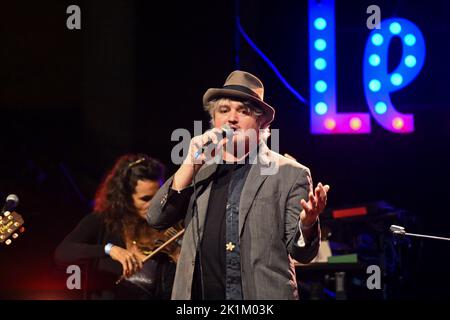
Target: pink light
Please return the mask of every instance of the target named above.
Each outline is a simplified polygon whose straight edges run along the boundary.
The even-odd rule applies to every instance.
[[[392,121],[392,125],[395,129],[399,130],[403,129],[404,125],[404,123],[403,119],[399,117],[395,117]]]
[[[330,118],[326,119],[324,124],[326,129],[331,130],[335,129],[336,125],[336,123],[334,119]]]
[[[357,117],[354,117],[350,119],[350,127],[354,130],[356,131],[361,129],[362,125],[362,123],[361,119]]]

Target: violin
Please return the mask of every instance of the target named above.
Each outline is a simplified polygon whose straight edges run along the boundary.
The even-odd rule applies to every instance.
[[[147,256],[145,260],[151,255],[152,256],[160,252],[165,254],[175,263],[177,264],[181,248],[182,234],[185,231],[181,220],[178,223],[173,226],[161,231],[151,228],[150,234],[146,235],[145,244],[143,243],[141,244],[134,241],[133,242],[143,254]]]
[[[145,246],[141,246],[134,241],[133,240],[133,244],[136,245],[141,252],[147,256],[141,261],[144,263],[158,253],[162,252],[168,255],[171,260],[175,263],[177,263],[179,256],[181,248],[181,237],[184,233],[185,229],[184,229],[181,221],[175,225],[165,230],[161,231],[152,228],[152,232],[150,232],[150,241],[146,242]],[[126,278],[122,275],[116,282],[116,285]]]

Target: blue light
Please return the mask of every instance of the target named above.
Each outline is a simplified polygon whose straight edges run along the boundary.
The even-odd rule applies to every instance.
[[[323,70],[325,69],[327,65],[326,60],[322,58],[319,58],[315,60],[314,63],[315,68],[319,70]]]
[[[408,34],[404,37],[404,41],[406,45],[411,46],[415,45],[416,41],[416,37],[412,34]]]
[[[314,27],[318,30],[324,30],[326,28],[327,24],[326,20],[320,17],[321,18],[316,18],[314,22]]]
[[[378,33],[377,33],[373,35],[371,40],[374,45],[376,46],[380,46],[383,42],[383,40],[384,40],[382,35]]]
[[[325,81],[321,80],[320,80],[315,83],[315,87],[316,91],[322,93],[326,91],[327,89],[327,84]]]
[[[386,103],[385,103],[381,101],[380,101],[375,104],[375,111],[379,114],[383,114],[387,111],[387,107]]]
[[[424,65],[426,51],[424,37],[420,29],[413,23],[407,19],[399,18],[383,19],[384,28],[381,30],[373,30],[370,34],[366,42],[363,63],[363,86],[366,100],[373,117],[382,127],[389,131],[396,133],[410,133],[414,132],[414,121],[415,115],[401,112],[396,109],[394,101],[392,101],[392,94],[404,88],[416,78]],[[391,45],[400,38],[401,42],[399,48],[394,49],[398,52],[396,60],[400,62],[394,70],[389,72],[388,65],[394,65],[391,60],[395,55],[390,56],[391,46]],[[333,105],[329,102],[324,100],[329,106],[330,111]],[[376,67],[377,62],[376,55],[381,59]],[[313,110],[310,114],[317,115]],[[316,103],[321,100],[315,100]]]
[[[317,39],[314,43],[314,48],[315,46],[316,50],[321,51],[325,50],[327,45],[326,41],[323,39]]]
[[[392,74],[390,79],[392,84],[396,86],[397,86],[401,85],[403,81],[403,77],[399,73],[396,73]]]
[[[380,56],[376,54],[373,54],[369,56],[369,62],[373,67],[374,65],[374,67],[379,65],[380,63]]]
[[[380,90],[381,86],[381,84],[379,80],[374,79],[369,82],[369,87],[371,91],[376,92]]]
[[[328,107],[324,102],[320,102],[315,105],[315,110],[317,114],[322,115],[326,114],[328,110]]]
[[[396,35],[400,33],[402,29],[400,24],[397,22],[392,22],[389,27],[389,29],[391,33]]]
[[[416,57],[412,55],[408,55],[404,60],[406,66],[411,68],[415,66],[417,62],[416,59]]]

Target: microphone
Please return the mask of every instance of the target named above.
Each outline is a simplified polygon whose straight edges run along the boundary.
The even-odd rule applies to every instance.
[[[394,234],[394,235],[409,236],[421,238],[435,239],[440,240],[450,241],[450,238],[441,237],[428,235],[418,234],[414,233],[410,233],[406,232],[405,228],[401,226],[395,225],[391,225],[390,228],[390,232]]]
[[[390,227],[390,231],[394,234],[405,235],[406,232],[404,227],[396,225],[391,225]]]
[[[2,214],[7,211],[11,211],[15,209],[17,206],[19,202],[19,198],[15,194],[11,194],[7,196],[6,201],[3,207],[1,212]]]
[[[203,147],[198,150],[197,151],[194,155],[195,159],[199,159],[198,158],[206,149],[213,141],[211,139],[207,139],[209,140],[203,145]],[[225,124],[220,127],[222,130],[222,138],[225,138],[227,135],[232,133],[233,131],[233,129],[227,124]]]

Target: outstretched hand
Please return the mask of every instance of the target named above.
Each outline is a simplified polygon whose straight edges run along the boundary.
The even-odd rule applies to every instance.
[[[317,221],[318,217],[325,207],[327,202],[327,193],[331,187],[328,185],[322,185],[320,182],[315,189],[313,194],[312,190],[309,194],[309,201],[307,202],[303,199],[301,200],[301,204],[304,210],[301,212],[300,219],[303,226],[310,226]]]

